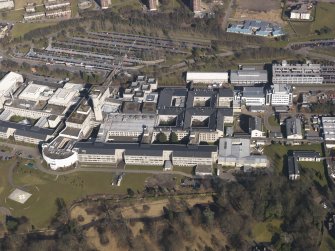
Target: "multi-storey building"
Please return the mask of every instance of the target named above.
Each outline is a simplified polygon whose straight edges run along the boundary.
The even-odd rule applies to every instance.
[[[47,11],[70,7],[70,2],[68,1],[49,1],[44,3],[45,8]]]
[[[322,117],[321,122],[322,120],[322,131],[323,137],[325,141],[326,145],[327,148],[331,148],[335,147],[335,117]]]
[[[292,106],[293,96],[291,88],[291,87],[285,84],[275,84],[271,87],[273,88],[267,93],[266,98],[266,105],[279,106]]]
[[[243,68],[243,69],[236,71],[231,71],[230,74],[230,83],[234,85],[235,86],[253,86],[259,84],[264,84],[268,83],[268,75],[266,70],[257,70],[253,68]]]
[[[249,120],[249,132],[251,136],[251,138],[262,138],[266,137],[266,135],[264,131],[263,126],[262,118],[258,117],[250,117]]]
[[[313,64],[308,61],[304,64],[288,64],[285,60],[280,64],[272,64],[272,80],[273,84],[301,85],[308,84],[323,84],[323,78],[321,75],[321,64]]]
[[[243,88],[242,99],[241,97],[242,104],[244,104],[247,106],[264,106],[265,104],[265,98],[264,87],[245,87]]]
[[[163,166],[166,161],[170,162],[175,166],[190,166],[205,165],[210,166],[217,161],[217,146],[197,146],[175,145],[162,145],[154,144],[142,145],[131,143],[119,144],[121,143],[97,143],[81,142],[73,145],[71,151],[68,150],[59,155],[55,155],[54,147],[58,144],[64,144],[64,138],[58,138],[49,145],[44,145],[43,150],[43,154],[47,162],[53,170],[64,167],[64,159],[69,159],[68,166],[75,164],[76,162],[87,163],[103,163],[116,165],[120,162],[130,165],[148,165]]]
[[[290,119],[286,119],[286,133],[287,139],[303,139],[302,124],[300,119],[298,118],[288,118]]]
[[[228,72],[187,72],[186,77],[186,81],[187,83],[192,82],[192,83],[211,84],[219,84],[228,83]]]
[[[252,155],[250,151],[250,139],[236,138],[221,138],[219,142],[218,164],[225,166],[242,167],[251,167],[255,168],[260,167],[268,167],[268,162],[267,157],[262,155]]]

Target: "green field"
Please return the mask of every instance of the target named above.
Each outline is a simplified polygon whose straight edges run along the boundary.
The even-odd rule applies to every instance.
[[[327,185],[327,181],[324,172],[324,164],[321,160],[321,162],[299,162],[300,166],[303,170],[308,169],[315,171],[313,176],[316,182],[317,181],[321,186],[325,186]]]
[[[33,23],[16,23],[12,31],[12,35],[14,38],[22,36],[27,33],[31,31],[36,29],[41,28],[52,26],[57,24],[57,21],[47,21],[49,22]]]
[[[24,11],[23,9],[19,10],[14,10],[1,12],[0,17],[0,19],[11,21],[16,21],[14,22],[21,21],[23,20]]]
[[[275,116],[270,116],[268,120],[269,124],[272,126],[280,126],[277,119],[276,120]]]
[[[162,171],[163,169],[163,167],[161,166],[144,166],[130,165],[126,165],[125,169],[130,170],[147,170]]]
[[[316,9],[316,14],[315,21],[311,22],[291,22],[291,31],[288,33],[291,33],[292,37],[291,41],[295,41],[295,40],[299,41],[322,38],[333,38],[335,33],[335,24],[334,19],[335,7],[335,3],[328,3],[318,2]],[[319,30],[325,26],[331,29],[330,33],[318,35],[314,31]]]
[[[114,11],[118,9],[123,8],[140,9],[138,10],[142,9],[142,7],[140,3],[140,1],[134,0],[112,0],[111,2],[111,6],[113,6],[112,10]]]
[[[288,152],[290,150],[313,150],[322,154],[321,144],[317,144],[307,145],[308,144],[293,146],[288,146],[277,144],[271,144],[273,145],[266,146],[264,149],[264,154],[268,156],[270,160],[272,160],[273,163],[276,171],[281,172],[282,172],[284,157]]]
[[[335,250],[335,240],[329,235],[327,231],[324,231],[323,236],[319,250],[322,251],[324,251]]]
[[[267,155],[272,162],[274,169],[277,173],[283,173],[283,169],[287,164],[285,158],[289,150],[313,150],[320,153],[322,157],[322,149],[320,144],[305,145],[291,146],[286,146],[278,144],[273,144],[264,148],[264,154]],[[302,170],[307,169],[313,169],[314,171],[313,179],[317,182],[322,186],[327,185],[327,181],[325,175],[323,162],[299,162],[300,166],[301,166]],[[303,172],[302,175],[303,177]]]
[[[32,161],[24,161],[14,172],[14,183],[18,186],[24,186],[27,191],[32,193],[32,197],[23,205],[6,199],[13,188],[8,184],[7,177],[9,166],[16,162],[11,161],[2,163],[0,170],[0,179],[1,183],[0,190],[0,201],[3,206],[13,209],[11,213],[15,216],[20,216],[24,215],[28,217],[33,225],[39,228],[48,226],[52,217],[56,212],[56,206],[55,202],[56,198],[63,198],[68,205],[74,200],[88,195],[99,194],[125,194],[130,187],[135,192],[144,190],[145,180],[152,175],[149,174],[126,174],[123,179],[120,187],[111,185],[115,177],[113,174],[105,173],[84,172],[62,176],[54,176],[46,174],[34,169],[29,168],[25,164]]]
[[[253,223],[252,232],[253,240],[259,243],[262,242],[270,242],[274,232],[281,232],[280,226],[282,222],[283,221],[278,219],[274,219],[269,221],[263,222],[258,222],[254,224]]]
[[[72,0],[70,1],[71,3],[71,15],[72,17],[76,17],[78,13],[79,8],[78,5],[78,1],[76,0]]]
[[[27,4],[27,2],[32,3],[36,3],[34,4],[39,5],[43,4],[43,0],[28,0],[30,1],[26,0],[14,0],[15,4],[15,9],[20,9],[24,8]]]
[[[194,171],[195,168],[191,166],[192,167],[188,166],[175,166],[174,168],[173,166],[173,171],[178,171],[183,172],[188,174],[192,174],[192,176],[195,172],[194,173],[195,169]]]

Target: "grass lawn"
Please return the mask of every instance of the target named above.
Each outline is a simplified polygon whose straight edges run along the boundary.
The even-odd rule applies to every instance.
[[[76,0],[72,0],[70,1],[71,3],[71,15],[72,17],[76,17],[77,16],[79,7],[78,6],[78,1]]]
[[[270,116],[268,120],[269,124],[272,126],[280,126],[277,119],[276,120],[275,116]]]
[[[149,170],[162,171],[163,169],[163,167],[161,166],[142,166],[130,165],[126,165],[125,169],[130,170]]]
[[[7,20],[10,21],[21,21],[23,20],[24,10],[22,9],[20,10],[13,10],[9,11],[1,12],[1,19]]]
[[[9,167],[14,163],[15,163],[16,160],[12,159],[13,160],[1,160],[0,163],[0,198],[3,198],[4,195],[7,196],[10,194],[7,194],[11,188],[9,183],[7,179]]]
[[[25,119],[26,118],[17,115],[13,115],[10,119],[11,122],[13,122],[17,123]]]
[[[274,219],[269,221],[264,222],[260,222],[253,224],[252,231],[253,240],[259,243],[260,242],[270,242],[273,234],[275,232],[280,232],[280,226],[282,222],[282,221],[278,219]]]
[[[277,144],[273,144],[264,148],[264,152],[269,158],[272,162],[274,166],[274,170],[278,173],[283,173],[283,168],[286,167],[287,163],[285,163],[285,158],[284,158],[287,154],[289,150],[313,150],[320,153],[322,157],[322,150],[320,144],[305,145],[293,146],[286,146]],[[324,171],[324,165],[322,161],[320,162],[299,162],[301,169],[312,169],[315,171],[315,175],[313,175],[313,179],[317,182],[322,186],[327,185],[327,182]],[[303,178],[303,171],[302,176]]]
[[[191,167],[189,166],[175,166],[177,167],[173,167],[173,171],[178,171],[183,172],[189,174],[194,174],[195,172],[194,168],[195,169],[192,165]]]
[[[300,40],[298,41],[303,41],[312,39],[333,38],[335,33],[335,24],[334,19],[335,7],[335,3],[328,3],[318,2],[316,9],[316,16],[314,22],[291,22],[291,25],[296,33],[296,37],[293,36],[291,41]],[[325,26],[329,27],[332,31],[326,34],[318,35],[315,34],[315,30],[319,30]]]
[[[58,23],[55,21],[47,21],[49,22],[33,23],[16,23],[12,31],[12,36],[15,37],[13,38],[22,36],[25,34],[33,30],[50,26],[56,25]]]
[[[322,251],[335,250],[335,241],[328,233],[326,229],[323,234],[322,240],[321,243],[319,250]]]
[[[119,8],[125,8],[125,7],[133,9],[142,9],[142,4],[141,6],[140,1],[134,0],[112,0],[111,2],[111,6],[113,6],[113,10],[117,11],[116,10],[114,7]]]
[[[5,199],[9,194],[11,187],[6,183],[8,167],[0,167],[1,192],[0,201],[5,206],[13,209],[12,213],[15,217],[24,215],[28,217],[33,225],[39,228],[48,226],[52,217],[56,212],[56,206],[55,201],[58,197],[63,198],[68,205],[74,200],[88,195],[105,193],[108,194],[119,194],[126,193],[128,188],[132,188],[135,192],[144,190],[145,180],[152,175],[148,174],[126,174],[123,179],[120,187],[112,186],[114,179],[114,175],[107,173],[82,172],[63,176],[52,176],[41,172],[35,169],[29,168],[25,165],[27,163],[22,163],[14,172],[14,179],[15,185],[21,186],[28,185],[24,187],[27,191],[32,193],[32,197],[24,205]]]
[[[180,2],[177,0],[171,0],[173,1],[168,1],[168,4],[165,6],[160,8],[161,11],[171,11],[175,9],[180,8],[181,6]]]
[[[321,162],[299,162],[301,168],[304,169],[311,169],[315,171],[314,179],[322,186],[326,186],[327,185],[327,181],[324,172],[324,164],[321,160]]]
[[[34,4],[39,5],[43,4],[43,0],[28,0],[30,1],[26,0],[14,0],[15,4],[15,9],[20,9],[24,8],[27,4],[27,2],[32,3],[36,3]]]
[[[286,153],[290,150],[313,150],[322,153],[321,145],[320,144],[316,144],[308,145],[307,144],[294,146],[288,146],[277,144],[271,144],[273,145],[266,146],[264,149],[264,154],[268,156],[270,160],[272,160],[275,169],[278,173],[282,173],[283,167],[287,163],[283,163],[284,159],[284,156],[288,154]]]

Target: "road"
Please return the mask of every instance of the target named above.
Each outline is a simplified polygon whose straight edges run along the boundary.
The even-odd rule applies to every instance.
[[[227,7],[225,15],[222,22],[222,26],[221,26],[223,30],[227,30],[226,29],[228,25],[228,20],[231,15],[233,2],[236,0],[230,0],[228,7]]]

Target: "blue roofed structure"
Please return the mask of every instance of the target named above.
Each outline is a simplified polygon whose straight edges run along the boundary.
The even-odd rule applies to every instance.
[[[247,35],[253,35],[267,37],[277,37],[285,35],[284,31],[283,30],[279,25],[264,21],[258,20],[246,20],[242,22],[237,24],[230,24],[228,28],[227,27],[227,32],[236,33]]]

